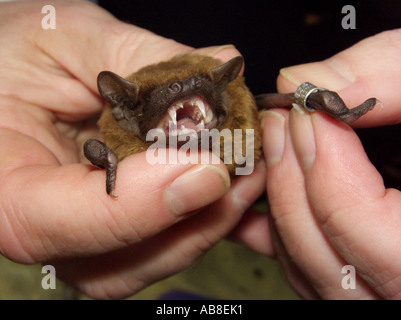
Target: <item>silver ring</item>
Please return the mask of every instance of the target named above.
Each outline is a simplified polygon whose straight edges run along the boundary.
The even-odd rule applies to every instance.
[[[315,111],[315,109],[310,107],[308,107],[307,102],[309,95],[317,91],[327,91],[327,89],[319,88],[312,84],[308,82],[303,82],[297,89],[294,94],[295,103],[301,106],[302,106],[309,111]]]

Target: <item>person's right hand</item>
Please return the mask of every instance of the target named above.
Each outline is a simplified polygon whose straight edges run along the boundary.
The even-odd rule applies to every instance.
[[[386,189],[381,176],[369,160],[355,132],[348,126],[318,112],[313,113],[275,109],[267,112],[264,117],[264,128],[263,146],[267,169],[267,192],[271,214],[270,226],[273,231],[270,240],[265,236],[267,220],[262,216],[255,213],[247,218],[247,225],[237,227],[236,233],[253,249],[272,255],[277,255],[282,264],[290,282],[303,298],[348,299],[401,298],[401,191],[393,189]],[[304,81],[338,92],[350,108],[371,97],[377,97],[382,102],[353,125],[363,127],[401,123],[401,30],[394,30],[371,37],[324,61],[283,69],[278,79],[279,92],[293,92]],[[345,265],[353,265],[356,271],[356,289],[345,289],[341,286],[344,275],[341,268]]]

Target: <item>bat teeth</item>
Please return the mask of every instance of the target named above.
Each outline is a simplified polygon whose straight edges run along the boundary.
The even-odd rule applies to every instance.
[[[204,119],[205,117],[206,119],[206,110],[204,102],[202,100],[196,99],[195,104],[201,112]]]
[[[208,109],[207,111],[207,115],[203,118],[205,118],[205,121],[207,124],[211,122],[213,118],[213,113],[211,109]]]
[[[177,122],[185,118],[189,118],[193,121],[194,129],[198,131],[205,129],[212,121],[214,117],[213,111],[209,104],[200,97],[196,96],[191,98],[178,101],[169,107],[167,111],[167,117],[163,121],[163,126],[165,129],[168,122],[172,128],[170,126],[169,134],[174,135],[185,134],[189,129],[182,125],[177,126]],[[179,110],[184,109],[181,111]]]
[[[177,113],[175,108],[169,108],[168,111],[168,113],[170,117],[172,122],[176,124],[177,120],[176,121]]]

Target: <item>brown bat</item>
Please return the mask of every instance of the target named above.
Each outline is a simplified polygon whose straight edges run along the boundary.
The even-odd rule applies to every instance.
[[[234,176],[236,168],[248,165],[244,159],[250,156],[254,163],[261,157],[261,131],[258,118],[258,109],[266,109],[276,107],[288,107],[297,102],[295,93],[283,94],[269,94],[257,96],[256,100],[246,86],[243,78],[239,73],[243,65],[243,57],[236,57],[225,63],[211,57],[196,55],[179,55],[168,61],[147,66],[130,75],[125,79],[109,71],[102,71],[98,77],[98,88],[101,95],[106,102],[105,108],[98,123],[104,142],[91,139],[84,144],[84,155],[95,165],[106,170],[106,191],[112,197],[115,185],[117,163],[129,155],[147,150],[156,142],[165,142],[167,147],[173,146],[177,148],[195,140],[197,148],[206,148],[215,151],[210,143],[211,137],[203,134],[217,128],[216,132],[241,133],[239,140],[235,134],[228,143],[217,140],[220,157],[224,161],[229,172]],[[361,105],[349,110],[336,92],[325,90],[316,90],[308,94],[306,108],[310,110],[320,110],[342,121],[351,122],[373,108],[377,101],[374,97],[366,101]],[[149,139],[149,132],[157,132],[157,138]],[[230,154],[227,162],[227,145]],[[249,131],[253,134],[249,141]],[[201,141],[205,136],[207,141]],[[247,153],[252,148],[252,154]]]

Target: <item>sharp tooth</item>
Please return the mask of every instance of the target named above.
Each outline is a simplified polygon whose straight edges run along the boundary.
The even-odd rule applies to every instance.
[[[176,104],[175,110],[182,109],[183,108],[183,104],[184,103],[180,102]]]
[[[206,114],[205,105],[202,100],[197,100],[196,103],[197,106],[201,112],[203,116],[203,118],[206,118]]]
[[[174,108],[169,108],[168,111],[168,113],[170,117],[172,122],[175,123],[176,123],[176,109]]]
[[[208,123],[212,120],[213,116],[213,112],[209,109],[208,108],[207,115],[205,118],[205,122]]]

